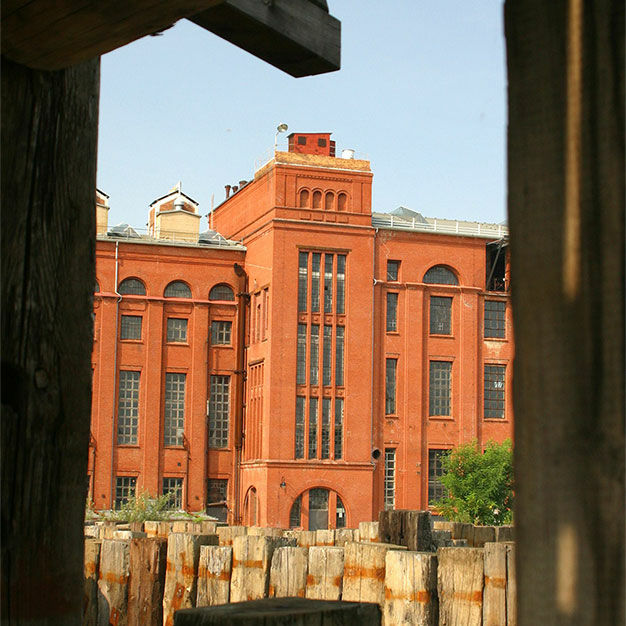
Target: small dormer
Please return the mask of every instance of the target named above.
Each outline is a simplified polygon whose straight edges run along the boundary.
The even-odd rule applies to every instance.
[[[335,141],[330,140],[331,133],[291,133],[288,137],[288,151],[294,153],[321,155],[335,157]]]
[[[109,205],[109,196],[100,190],[96,188],[95,198],[96,212],[96,221],[97,235],[106,235],[108,228],[108,213],[110,208]]]
[[[154,201],[150,206],[149,220],[148,225],[149,235],[157,239],[165,239],[175,241],[198,242],[199,230],[201,217],[198,203],[182,192],[180,183],[166,195]]]

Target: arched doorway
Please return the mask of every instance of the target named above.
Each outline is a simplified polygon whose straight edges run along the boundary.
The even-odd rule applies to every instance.
[[[347,518],[346,509],[340,496],[333,490],[318,487],[303,492],[294,500],[290,511],[289,522],[290,528],[300,528],[312,530],[346,527]]]
[[[256,488],[252,486],[248,490],[244,502],[244,525],[249,526],[257,526],[258,498]]]

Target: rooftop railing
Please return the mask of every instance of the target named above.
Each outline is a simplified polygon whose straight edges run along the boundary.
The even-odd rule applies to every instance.
[[[372,225],[377,228],[387,228],[401,230],[412,230],[424,232],[435,232],[445,234],[490,238],[502,238],[508,236],[508,227],[501,224],[492,224],[432,218],[425,218],[426,222],[414,218],[410,219],[387,214],[376,213],[372,218]]]

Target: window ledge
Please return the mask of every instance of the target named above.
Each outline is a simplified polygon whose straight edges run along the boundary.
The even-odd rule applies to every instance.
[[[431,420],[437,421],[452,422],[456,419],[452,416],[440,416],[434,415],[436,416],[428,416],[428,419]]]
[[[455,335],[451,334],[430,333],[429,336],[431,337],[449,339],[455,339]]]
[[[166,341],[166,345],[181,346],[185,347],[189,347],[189,342],[184,342],[170,341]]]
[[[485,417],[484,416],[483,421],[487,422],[496,423],[508,423],[511,421],[507,418],[489,418]]]
[[[116,444],[116,447],[120,448],[129,449],[139,449],[142,447],[138,444]]]
[[[388,335],[399,336],[400,334],[400,332],[396,330],[397,331],[393,331],[387,330],[386,333]]]
[[[484,341],[506,342],[509,340],[505,337],[483,337]]]
[[[143,344],[144,342],[143,340],[139,339],[140,340],[132,339],[121,339],[119,340],[121,343],[136,344]]]

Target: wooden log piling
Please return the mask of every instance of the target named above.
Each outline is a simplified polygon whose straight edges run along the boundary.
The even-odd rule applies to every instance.
[[[128,626],[161,626],[163,622],[163,599],[166,573],[167,551],[167,542],[166,538],[148,537],[132,539],[130,543],[130,574],[128,594]]]
[[[483,604],[483,626],[502,626],[507,624],[506,588],[507,584],[507,546],[503,543],[489,543],[484,544],[484,581]]]
[[[98,602],[98,576],[100,559],[101,541],[97,539],[85,539],[84,570],[84,591],[82,621],[83,626],[97,626]]]
[[[344,567],[344,549],[339,547],[333,547],[311,546],[308,551],[308,569],[306,593],[307,598],[326,600],[339,600],[342,594]]]
[[[369,522],[360,522],[358,530],[359,531],[359,535],[358,542],[379,542],[379,522],[373,521]]]
[[[335,545],[335,531],[332,529],[318,529],[315,533],[315,545],[320,546],[331,546]]]
[[[130,568],[130,545],[128,541],[113,539],[104,539],[101,544],[100,563],[98,582],[98,626],[107,626],[111,624],[125,625],[127,621],[128,597],[128,583]]]
[[[308,549],[301,547],[280,547],[275,550],[272,558],[270,570],[270,579],[268,593],[268,597],[305,597],[306,593],[308,566]]]
[[[211,606],[228,603],[230,599],[230,583],[232,571],[232,557],[233,551],[232,546],[211,546],[200,547],[200,553],[197,588],[196,606]]]

